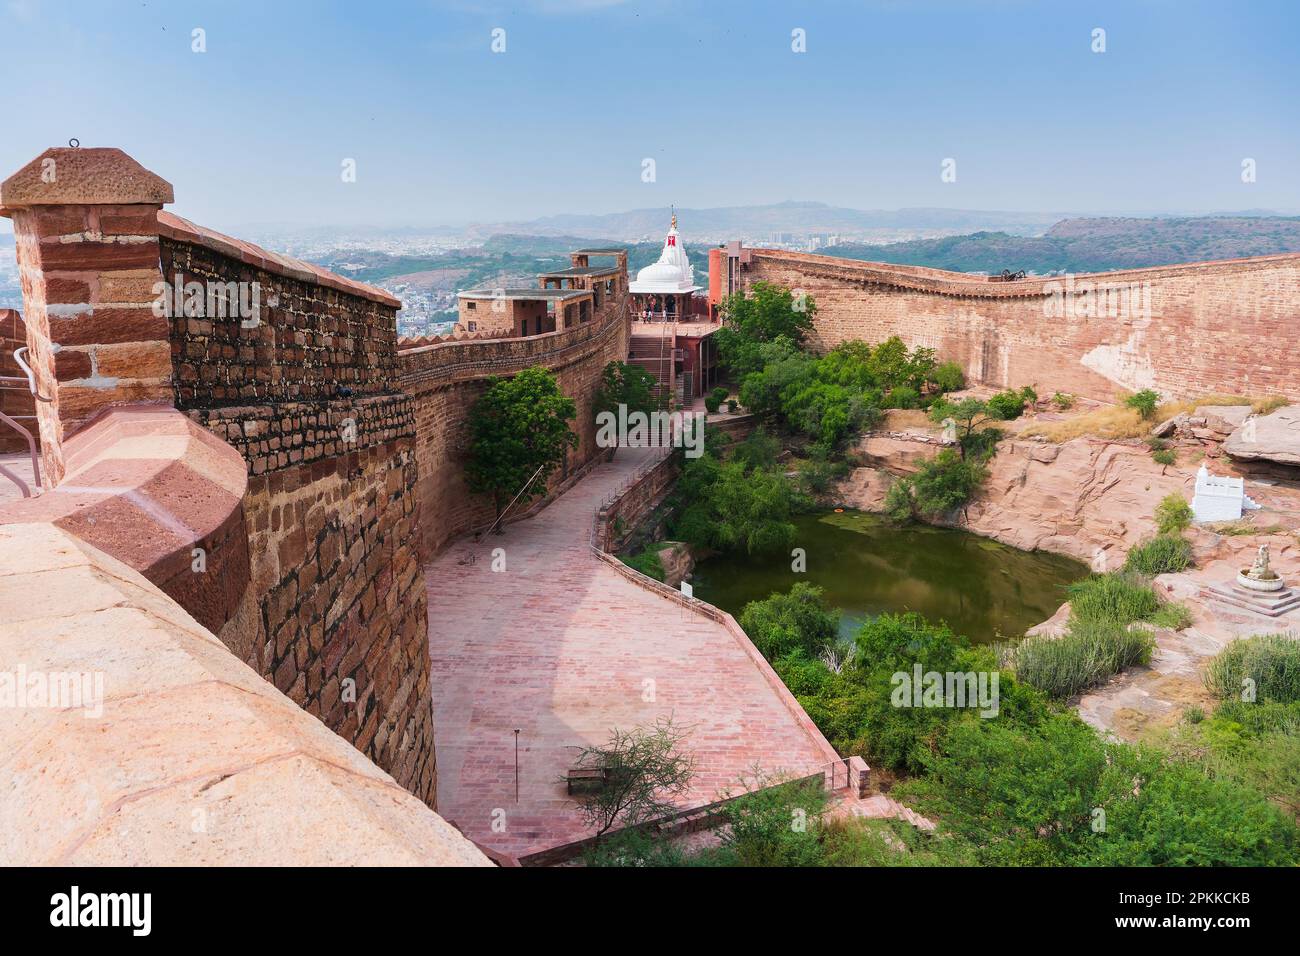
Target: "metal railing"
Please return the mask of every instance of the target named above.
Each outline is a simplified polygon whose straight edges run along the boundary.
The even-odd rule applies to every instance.
[[[53,400],[39,393],[33,371],[24,359],[23,354],[28,349],[24,345],[13,352],[15,361],[24,374],[20,376],[0,376],[0,391],[27,391],[39,402],[49,403]],[[30,429],[20,423],[19,419],[31,421],[38,420],[36,415],[11,416],[0,410],[0,420],[21,435],[27,444],[32,466],[33,480],[38,494],[43,491],[38,444]],[[0,462],[0,473],[16,485],[25,499],[33,497],[33,491],[22,478]]]

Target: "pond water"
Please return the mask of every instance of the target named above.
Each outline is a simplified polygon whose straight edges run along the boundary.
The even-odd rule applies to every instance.
[[[712,557],[697,563],[692,579],[694,595],[739,617],[746,603],[792,587],[800,579],[822,587],[829,604],[842,610],[841,635],[850,638],[864,620],[885,612],[917,611],[934,622],[943,621],[976,644],[1019,635],[1053,615],[1066,599],[1065,586],[1088,575],[1088,567],[1072,559],[1044,552],[1025,552],[967,532],[921,525],[895,527],[876,515],[848,511],[800,516],[793,520],[798,530],[795,546],[806,549],[807,573],[794,573],[788,556],[755,560],[729,555]]]

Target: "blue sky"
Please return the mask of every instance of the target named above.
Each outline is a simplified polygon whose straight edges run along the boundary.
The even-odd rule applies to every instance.
[[[5,176],[47,147],[77,137],[83,145],[119,146],[176,185],[176,212],[219,229],[264,223],[393,225],[518,220],[559,212],[608,212],[660,205],[725,206],[801,199],[864,208],[912,206],[1125,213],[1300,209],[1300,3],[1131,0],[1124,2],[792,2],[557,0],[383,2],[0,0],[0,83],[6,106],[0,170]],[[191,30],[206,30],[207,53],[191,52]],[[343,159],[357,160],[357,182],[341,182]],[[1257,182],[1241,182],[1242,159],[1256,160]],[[941,162],[956,159],[957,182],[941,182]],[[806,30],[806,54],[790,50],[794,28]],[[505,29],[506,52],[491,52],[492,29]],[[1092,53],[1092,30],[1106,30],[1106,53]],[[641,182],[645,158],[656,160],[656,182]]]

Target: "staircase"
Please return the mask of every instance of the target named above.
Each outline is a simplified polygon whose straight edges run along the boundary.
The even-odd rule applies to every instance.
[[[668,398],[681,390],[674,374],[673,346],[675,339],[675,324],[666,323],[634,324],[630,340],[629,363],[640,367],[653,375],[659,386],[656,392],[660,398]]]
[[[832,809],[832,815],[842,817],[856,817],[866,819],[900,819],[925,832],[933,832],[936,827],[935,823],[900,803],[882,794],[876,794],[866,797],[858,798],[846,791],[839,802]]]

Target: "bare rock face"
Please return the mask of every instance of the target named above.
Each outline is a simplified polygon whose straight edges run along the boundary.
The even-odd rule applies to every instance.
[[[1300,466],[1300,405],[1291,405],[1279,409],[1269,415],[1252,417],[1234,430],[1224,444],[1224,451],[1235,459],[1250,460],[1263,460],[1287,465]]]
[[[892,435],[870,434],[860,439],[854,449],[858,458],[869,468],[883,468],[896,473],[912,474],[917,471],[921,462],[934,456],[942,446],[939,442],[897,437]]]
[[[657,552],[665,572],[665,583],[674,588],[680,587],[681,581],[691,572],[694,562],[689,547],[683,543],[671,542]]]
[[[1190,499],[1195,478],[1190,470],[1164,469],[1152,460],[1147,447],[1083,438],[1060,444],[1013,440],[1004,441],[990,466],[990,476],[982,492],[957,519],[958,526],[1025,550],[1041,549],[1070,555],[1102,571],[1119,568],[1129,548],[1155,533],[1154,510],[1161,499],[1174,491]],[[892,477],[882,468],[858,468],[840,487],[846,505],[864,510],[881,510]],[[916,459],[933,456],[936,449],[918,445],[893,461],[877,453],[875,460],[893,472],[915,471]]]

